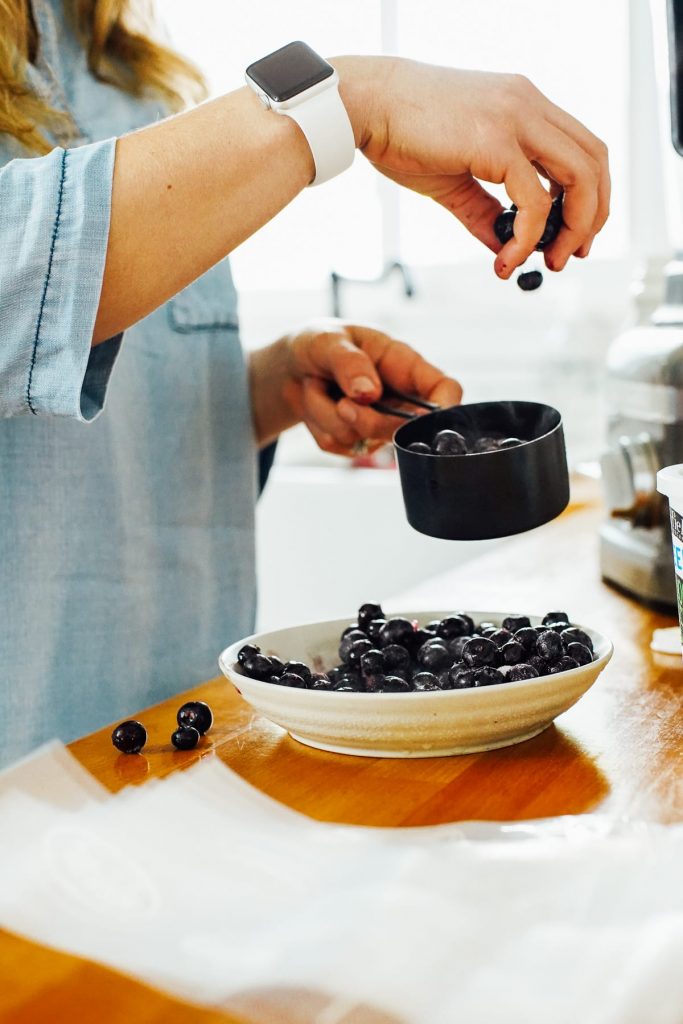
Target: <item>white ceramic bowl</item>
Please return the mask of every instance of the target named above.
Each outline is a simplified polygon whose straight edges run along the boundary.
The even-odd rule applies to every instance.
[[[350,622],[349,618],[308,624],[254,635],[229,646],[218,659],[222,671],[247,702],[268,719],[287,730],[294,739],[309,746],[338,753],[390,757],[429,757],[484,751],[518,743],[537,735],[588,691],[613,654],[612,642],[597,632],[582,626],[592,639],[597,659],[593,663],[562,673],[521,681],[460,690],[376,694],[324,691],[290,688],[248,678],[238,670],[237,655],[244,643],[255,643],[267,654],[276,654],[283,660],[302,660],[318,670],[328,669],[339,662],[337,651],[341,632]],[[449,615],[448,611],[395,612],[422,624]],[[489,621],[499,625],[508,613],[474,611],[469,613],[477,621]],[[532,624],[540,624],[540,617],[531,617]]]

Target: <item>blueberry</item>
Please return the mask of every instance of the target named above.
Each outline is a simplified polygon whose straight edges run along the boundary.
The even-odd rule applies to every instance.
[[[270,658],[262,654],[256,654],[246,658],[242,666],[246,675],[252,678],[260,680],[268,680],[273,673]]]
[[[348,633],[342,637],[338,651],[339,657],[342,662],[346,663],[348,659],[350,651],[354,643],[359,640],[367,640],[368,638],[364,632],[357,629]]]
[[[521,663],[510,667],[506,677],[507,681],[520,681],[538,677],[540,674],[534,666],[528,663]]]
[[[536,645],[538,634],[533,627],[523,627],[515,632],[514,637],[517,642],[521,643],[527,653],[534,653],[536,650]]]
[[[546,660],[546,659],[538,655],[533,655],[527,658],[527,663],[536,670],[537,675],[542,676],[546,675],[550,673],[550,665]]]
[[[459,662],[462,661],[464,648],[471,638],[470,636],[465,636],[463,637],[459,637],[453,640],[448,643],[448,649],[455,660]]]
[[[440,688],[437,677],[433,673],[426,671],[415,673],[412,682],[413,690],[421,692],[439,690]]]
[[[495,627],[488,627],[482,630],[481,635],[490,640],[499,630]]]
[[[542,657],[551,665],[558,661],[562,656],[564,652],[562,639],[558,634],[550,630],[547,630],[540,634],[537,641],[537,652]]]
[[[571,670],[579,667],[579,662],[572,657],[566,655],[561,657],[551,669],[551,673],[554,674]]]
[[[194,727],[202,735],[209,731],[213,723],[213,715],[209,705],[201,701],[190,701],[181,706],[177,713],[177,723],[180,728]]]
[[[282,686],[293,688],[307,688],[307,681],[300,675],[290,671],[285,671],[276,681]]]
[[[504,439],[497,443],[498,450],[504,450],[514,448],[522,445],[526,443],[518,438],[513,437],[509,437]]]
[[[476,670],[472,669],[468,669],[462,666],[453,666],[448,674],[449,687],[441,686],[445,689],[448,688],[459,689],[470,688],[476,686]]]
[[[346,670],[344,666],[336,666],[327,671],[327,676],[331,685],[333,686],[339,679],[343,674],[344,676]]]
[[[471,620],[460,615],[455,615],[446,617],[440,621],[437,627],[437,634],[441,637],[448,641],[469,635],[471,635],[474,627],[470,628]]]
[[[373,643],[368,639],[357,640],[351,645],[347,659],[347,663],[349,667],[356,670],[360,668],[361,658],[367,652],[375,649]]]
[[[517,283],[520,289],[524,291],[530,291],[538,289],[541,285],[543,281],[543,276],[541,272],[536,270],[521,273],[517,279]]]
[[[562,206],[563,200],[562,194],[554,198],[546,223],[544,231],[539,241],[536,246],[536,251],[542,251],[555,240],[563,224]]]
[[[592,654],[594,649],[592,640],[585,631],[577,627],[569,627],[560,634],[562,642],[567,646],[574,642],[585,645]]]
[[[566,621],[555,621],[547,624],[545,628],[554,632],[561,634],[564,630],[569,628],[569,623]]]
[[[433,454],[441,456],[457,456],[467,454],[467,445],[464,437],[456,431],[448,429],[444,429],[437,433],[432,443],[432,450]]]
[[[239,650],[237,657],[238,664],[243,666],[246,660],[254,655],[261,653],[261,648],[252,644],[246,644]]]
[[[371,649],[361,654],[360,664],[361,670],[364,675],[368,675],[383,674],[385,670],[385,660],[382,651],[375,649]]]
[[[112,732],[111,737],[113,745],[120,751],[127,754],[138,754],[143,748],[147,739],[147,733],[144,727],[140,722],[133,720],[127,720],[118,725]]]
[[[281,675],[284,670],[284,664],[281,659],[274,655],[270,655],[269,657],[271,664],[271,670],[272,674],[277,676]]]
[[[523,645],[514,639],[503,645],[501,649],[502,660],[505,665],[514,665],[523,662],[526,655]]]
[[[566,649],[567,655],[577,661],[578,665],[583,665],[590,664],[593,660],[593,656],[590,650],[583,644],[577,642],[573,642],[568,644]]]
[[[331,681],[326,673],[312,673],[310,682],[308,688],[312,690],[330,690],[332,687]]]
[[[331,688],[337,692],[357,692],[362,691],[365,687],[364,683],[358,673],[354,672],[345,672],[340,675]]]
[[[505,677],[497,669],[490,666],[484,666],[475,670],[475,686],[479,687],[498,684],[505,682]]]
[[[379,604],[365,603],[358,609],[358,625],[360,629],[366,631],[369,625],[373,620],[385,618],[382,608]]]
[[[353,622],[346,626],[342,632],[340,638],[341,641],[343,639],[352,632],[358,632],[363,633],[363,630],[361,630],[357,622]]]
[[[382,645],[397,644],[405,646],[414,631],[413,623],[405,618],[398,617],[394,617],[387,620],[387,621],[380,631],[379,638]]]
[[[472,635],[475,630],[475,626],[474,621],[466,612],[458,611],[453,613],[454,617],[459,618],[464,620],[467,626],[466,635]]]
[[[411,688],[410,684],[404,679],[398,676],[392,675],[387,675],[383,677],[383,681],[377,692],[388,693],[408,692]]]
[[[569,623],[569,617],[564,611],[550,611],[542,618],[542,624],[545,625],[556,622],[565,622]]]
[[[410,668],[411,660],[409,651],[404,646],[397,644],[390,644],[383,648],[384,667],[384,671],[391,675],[408,675]]]
[[[514,633],[523,628],[527,628],[531,625],[530,620],[527,616],[517,615],[510,615],[503,619],[502,628],[506,629]]]
[[[472,638],[464,647],[463,652],[463,659],[468,666],[472,668],[480,668],[487,665],[491,665],[495,662],[498,650],[496,644],[484,637]]]
[[[441,620],[432,620],[422,628],[433,635],[437,635],[438,630]]]
[[[499,439],[486,436],[477,439],[472,445],[471,452],[475,454],[489,453],[498,449]]]
[[[283,673],[293,673],[302,677],[307,684],[311,677],[311,670],[305,663],[298,661],[290,660],[283,665]]]
[[[427,670],[437,672],[448,667],[452,662],[452,657],[444,641],[435,639],[427,642],[420,648],[417,654],[417,659],[422,666]]]
[[[490,639],[500,648],[514,638],[514,634],[508,629],[501,628],[492,632],[488,637]]]
[[[408,641],[408,648],[411,654],[415,655],[417,651],[422,645],[430,640],[435,639],[435,633],[422,628],[417,628]]]
[[[187,727],[182,727],[173,732],[171,736],[171,741],[174,747],[180,750],[189,750],[195,748],[199,742],[200,736],[199,731],[195,728],[189,726]]]
[[[379,639],[381,629],[387,620],[384,618],[372,619],[368,625],[366,630],[368,638],[374,641]]]
[[[514,235],[514,224],[516,211],[511,209],[509,210],[503,210],[497,217],[494,222],[494,232],[499,242],[503,245],[507,243]]]
[[[480,635],[484,635],[484,630],[491,630],[496,631],[499,627],[494,623],[487,621],[482,621],[476,628],[476,633]]]
[[[423,455],[432,455],[433,453],[431,448],[428,444],[419,441],[415,441],[408,445],[408,450],[415,453]]]

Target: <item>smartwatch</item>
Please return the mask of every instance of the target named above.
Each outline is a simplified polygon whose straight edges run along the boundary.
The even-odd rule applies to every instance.
[[[352,126],[338,89],[339,76],[336,70],[305,43],[295,40],[250,65],[245,72],[246,82],[256,93],[265,107],[294,120],[307,139],[315,165],[315,175],[310,185],[321,184],[345,170],[352,164],[355,154],[355,141]]]

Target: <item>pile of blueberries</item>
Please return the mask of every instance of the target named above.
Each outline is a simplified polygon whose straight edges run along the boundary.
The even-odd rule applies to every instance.
[[[213,714],[209,705],[202,701],[188,701],[180,707],[176,716],[178,727],[171,735],[171,742],[177,750],[190,750],[197,746],[200,739],[213,725]],[[121,752],[127,754],[136,754],[141,752],[147,741],[147,731],[141,722],[134,720],[127,720],[116,726],[112,733],[112,743]]]
[[[563,224],[563,202],[564,194],[562,193],[553,199],[551,209],[547,219],[544,231],[536,246],[536,251],[542,251],[555,240]],[[498,240],[503,244],[507,243],[514,235],[514,222],[518,210],[516,205],[512,204],[511,208],[500,212],[494,223],[494,231]],[[517,280],[518,286],[525,291],[535,290],[542,284],[543,278],[542,273],[537,270],[520,273]]]
[[[504,435],[479,437],[468,443],[465,437],[457,431],[445,428],[437,433],[430,444],[418,441],[410,443],[408,450],[422,455],[452,456],[482,454],[517,447],[526,442],[516,437],[504,437]]]
[[[340,664],[325,672],[313,671],[304,662],[292,661],[284,663],[275,655],[265,655],[256,645],[246,644],[238,653],[238,668],[247,676],[283,686],[341,692],[391,693],[448,690],[487,686],[569,671],[594,661],[593,642],[585,631],[572,625],[564,612],[554,611],[547,614],[540,626],[532,626],[527,615],[508,615],[499,626],[491,622],[476,623],[466,612],[458,612],[420,627],[417,622],[401,617],[386,618],[380,605],[370,603],[361,605],[357,619],[343,631],[339,648]]]

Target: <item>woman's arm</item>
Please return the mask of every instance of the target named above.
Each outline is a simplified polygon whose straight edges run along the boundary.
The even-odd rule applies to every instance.
[[[395,58],[347,57],[334,60],[340,76],[340,89],[353,126],[356,143],[377,169],[400,183],[440,202],[498,255],[495,266],[500,277],[507,277],[528,257],[542,233],[551,199],[538,180],[537,167],[565,190],[564,215],[566,225],[545,255],[550,269],[561,269],[571,254],[585,255],[608,213],[609,189],[606,149],[594,136],[522,78],[433,67]],[[313,163],[306,140],[293,120],[264,109],[251,90],[244,88],[118,140],[114,173],[110,229],[101,296],[94,331],[94,343],[110,337],[146,315],[227,254],[286,206],[313,178]],[[476,180],[503,182],[520,211],[515,221],[515,237],[501,250],[491,227],[501,206]]]

